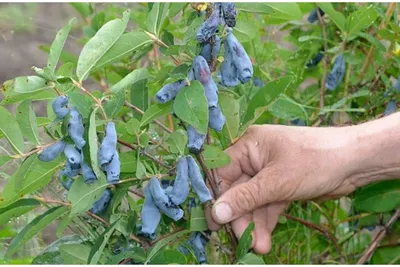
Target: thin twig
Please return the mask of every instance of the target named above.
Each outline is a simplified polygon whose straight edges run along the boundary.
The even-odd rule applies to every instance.
[[[221,250],[230,256],[232,256],[235,254],[232,251],[225,246],[218,240],[212,236],[211,235],[207,235],[206,233],[201,231],[200,233],[205,237],[216,244],[217,246],[221,248]]]
[[[288,214],[284,213],[283,216],[285,216],[287,219],[298,222],[304,225],[309,228],[316,230],[326,236],[333,244],[339,256],[342,263],[344,263],[344,257],[336,239],[329,231],[329,230],[322,227],[314,224],[310,222],[303,219],[292,216]]]
[[[396,211],[390,219],[385,225],[383,229],[379,232],[368,248],[364,251],[362,257],[358,260],[357,264],[363,264],[372,256],[379,244],[385,236],[388,231],[395,222],[399,219],[400,215],[400,209],[397,209]]]
[[[161,166],[162,166],[167,169],[171,169],[171,166],[164,162],[156,158],[147,152],[143,150],[141,150],[141,154],[157,164]],[[131,144],[128,143],[122,140],[118,139],[118,143],[119,143],[133,150],[137,150],[136,151],[139,149],[138,146]]]
[[[141,115],[145,114],[144,113],[144,111],[143,111],[139,108],[126,101],[125,101],[124,105],[127,107],[131,108],[132,110]],[[155,119],[151,121],[159,126],[165,131],[168,133],[172,133],[172,131],[166,126],[159,121]]]
[[[136,189],[128,189],[129,192],[133,193],[133,194],[142,198],[144,198],[144,194],[141,192],[140,192]]]

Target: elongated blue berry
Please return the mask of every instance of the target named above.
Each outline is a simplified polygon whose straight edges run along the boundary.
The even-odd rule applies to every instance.
[[[232,31],[228,32],[226,39],[227,45],[229,46],[229,50],[232,54],[232,59],[233,63],[237,69],[238,73],[238,78],[241,83],[247,83],[252,78],[253,74],[253,68],[252,63],[249,57],[241,44],[233,34]]]
[[[218,90],[217,86],[213,80],[212,78],[210,69],[208,64],[206,60],[201,56],[197,56],[194,60],[192,66],[192,67],[194,71],[194,75],[195,79],[199,81],[202,85],[205,91],[205,94],[208,101],[208,105],[209,107],[213,107],[217,106],[218,102]]]
[[[236,23],[236,19],[237,13],[235,7],[235,3],[233,2],[225,2],[221,3],[221,5],[222,7],[224,20],[227,26],[230,27],[235,27]]]
[[[78,175],[81,171],[81,166],[79,165],[73,165],[68,161],[67,160],[65,167],[62,171],[62,174],[68,176],[66,177],[72,178]]]
[[[175,205],[179,205],[183,203],[186,199],[189,194],[190,189],[189,184],[189,180],[188,165],[186,157],[180,157],[177,164],[177,172],[176,177],[172,191],[169,194],[170,198]]]
[[[81,151],[82,147],[86,144],[86,142],[83,138],[84,132],[84,128],[82,118],[82,116],[76,108],[77,107],[75,107],[71,109],[70,113],[70,117],[68,125],[68,131],[69,135],[74,142],[76,147],[80,149]]]
[[[75,146],[73,145],[67,144],[64,150],[64,153],[68,161],[71,165],[72,166],[80,166],[80,165],[82,162],[82,157],[81,153],[77,150]]]
[[[265,84],[264,84],[260,78],[256,77],[257,78],[254,78],[253,82],[254,86],[259,87],[264,87]]]
[[[400,75],[397,80],[395,86],[394,84],[394,89],[399,92],[400,92]]]
[[[175,221],[176,221],[180,220],[183,216],[183,210],[173,203],[167,194],[162,188],[160,183],[158,179],[153,177],[149,180],[151,194],[153,198],[154,202],[159,209],[161,211],[166,215]]]
[[[397,110],[397,104],[395,100],[390,100],[388,103],[384,112],[384,116],[387,116],[392,114],[396,112]]]
[[[51,161],[58,157],[64,150],[66,146],[66,143],[63,141],[59,141],[54,144],[50,146],[45,148],[38,156],[38,159],[42,161],[47,162]]]
[[[67,177],[67,179],[65,182],[63,178],[64,174],[63,170],[60,170],[59,175],[58,177],[59,181],[64,188],[69,191],[72,185],[72,183],[75,181],[71,178]]]
[[[213,36],[215,33],[217,31],[221,16],[220,4],[216,3],[214,5],[214,9],[210,17],[201,24],[196,35],[196,38],[198,42],[203,43],[209,40],[211,36]]]
[[[70,111],[70,108],[67,107],[68,103],[68,97],[66,96],[60,96],[56,97],[52,104],[52,107],[54,112],[58,118],[62,119],[68,115]]]
[[[317,10],[319,11],[321,18],[325,14],[323,10],[318,7],[318,9],[316,9],[312,10],[308,17],[308,19],[307,19],[309,23],[313,23],[319,19],[318,17]]]
[[[96,201],[90,211],[91,212],[95,214],[99,214],[104,211],[107,207],[107,206],[111,199],[111,193],[110,189],[107,188],[103,193],[99,200]]]
[[[188,155],[187,158],[188,165],[189,169],[189,175],[191,183],[193,189],[196,193],[201,203],[207,202],[208,201],[212,199],[211,193],[210,192],[205,183],[199,167],[196,162],[192,156]]]
[[[217,132],[223,131],[222,130],[225,123],[225,117],[221,111],[220,107],[218,105],[217,107],[213,107],[209,108],[209,127]]]
[[[110,122],[106,125],[105,136],[100,146],[98,153],[98,160],[100,165],[102,166],[108,164],[112,161],[113,157],[115,154],[117,142],[117,133],[115,128],[115,124],[114,122]]]
[[[227,41],[225,41],[224,44],[224,60],[221,66],[220,72],[221,76],[221,84],[227,87],[233,87],[238,85],[239,84],[238,75],[238,71],[234,63],[233,62],[233,55],[231,50],[230,49]]]
[[[175,99],[175,98],[178,93],[183,87],[187,86],[187,81],[185,80],[179,80],[175,82],[165,85],[157,92],[156,96],[156,100],[160,103],[165,103],[171,100]]]
[[[90,184],[94,183],[97,179],[97,176],[95,174],[93,170],[88,164],[84,163],[80,166],[82,166],[82,175],[84,179],[85,183]]]
[[[205,58],[209,65],[211,62],[211,61],[216,59],[219,53],[221,44],[221,40],[219,36],[215,35],[214,38],[215,41],[213,45],[212,45],[209,43],[204,44],[204,45],[200,54],[201,56]]]
[[[141,216],[142,224],[139,231],[139,235],[141,235],[153,240],[155,239],[156,235],[156,230],[158,226],[161,219],[161,214],[158,208],[154,202],[153,198],[151,194],[150,186],[151,185],[147,184],[144,190],[144,195],[145,197],[144,202],[142,207]]]
[[[323,58],[324,56],[325,55],[320,52],[318,52],[316,56],[307,63],[306,67],[309,68],[316,66]]]
[[[109,164],[103,165],[102,168],[105,172],[106,171],[107,176],[107,180],[108,184],[115,184],[119,182],[120,178],[120,165],[121,165],[118,153],[116,150],[112,158],[112,160]]]
[[[189,125],[187,129],[188,142],[187,145],[188,148],[191,153],[197,154],[200,152],[204,142],[206,136],[207,135],[198,133],[193,126]]]
[[[338,85],[342,82],[345,72],[345,61],[342,53],[340,53],[337,57],[335,61],[334,65],[330,73],[328,74],[327,79],[325,85],[327,89],[332,91],[336,89]]]
[[[193,233],[191,239],[190,237],[189,242],[193,250],[197,260],[200,264],[206,264],[207,262],[205,248],[203,243],[201,239],[201,236],[202,234],[198,232],[194,233]]]

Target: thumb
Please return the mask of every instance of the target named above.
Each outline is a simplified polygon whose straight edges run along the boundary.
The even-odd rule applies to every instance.
[[[229,222],[264,205],[272,202],[279,201],[278,196],[284,192],[275,192],[272,190],[279,188],[285,188],[275,183],[281,184],[280,179],[271,176],[272,174],[271,170],[264,169],[246,183],[242,183],[235,186],[226,191],[216,202],[213,206],[212,215],[215,222],[219,224],[224,224]]]

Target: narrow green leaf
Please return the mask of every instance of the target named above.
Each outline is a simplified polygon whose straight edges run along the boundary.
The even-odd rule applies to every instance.
[[[373,5],[369,5],[369,6],[365,8],[361,8],[361,9],[352,13],[346,20],[345,24],[345,28],[347,32],[347,38],[351,39],[351,37],[355,36],[364,29],[368,27],[377,19],[378,15],[378,13]]]
[[[50,88],[50,86],[48,82],[44,79],[40,77],[36,76],[23,76],[15,78],[14,89],[14,91],[18,93],[30,93]]]
[[[115,265],[128,258],[131,258],[136,263],[140,263],[144,262],[146,258],[146,254],[144,250],[143,249],[138,247],[133,247],[135,248],[130,248],[127,250],[120,253],[109,258],[105,264],[108,265]]]
[[[170,2],[169,14],[170,18],[172,18],[174,17],[188,5],[188,3],[182,2],[172,2],[171,4]]]
[[[72,217],[78,214],[86,211],[92,208],[93,204],[98,200],[99,200],[108,185],[104,180],[99,179],[94,183],[89,185],[85,183],[82,177],[75,179],[75,180],[70,189],[68,193],[68,199],[71,203],[71,212],[69,216]]]
[[[50,53],[48,59],[47,66],[53,73],[55,70],[58,62],[65,43],[70,31],[73,24],[76,20],[75,17],[68,22],[68,24],[59,30],[50,48]]]
[[[249,265],[265,265],[265,263],[262,258],[256,255],[251,253],[247,253],[247,254],[242,257],[243,258],[238,259],[238,264]]]
[[[203,154],[204,160],[207,167],[212,169],[224,166],[230,163],[230,157],[218,147],[209,145],[205,145],[205,148]]]
[[[132,151],[128,151],[130,152],[123,152],[119,154],[121,163],[121,172],[126,173],[134,173],[136,170],[136,156],[134,152]]]
[[[60,222],[57,228],[56,233],[57,238],[62,238],[63,234],[63,233],[68,226],[70,222],[71,222],[73,218],[69,217],[71,216],[66,215]]]
[[[274,116],[285,120],[290,120],[298,118],[308,121],[308,117],[303,105],[300,104],[296,102],[292,99],[285,95],[281,95],[271,106],[269,110]]]
[[[57,95],[55,91],[53,90],[36,90],[32,92],[27,93],[23,93],[17,92],[15,90],[16,79],[12,79],[14,80],[9,80],[3,83],[3,85],[1,89],[5,96],[6,97],[2,100],[1,105],[6,105],[11,104],[22,101],[27,99],[34,100],[39,100],[54,99]],[[32,77],[36,77],[42,80],[44,80],[42,78],[35,76],[30,76]]]
[[[239,243],[236,252],[236,258],[239,259],[240,259],[247,254],[248,250],[249,250],[252,243],[253,238],[252,237],[252,233],[255,228],[255,223],[253,222],[251,222],[243,233],[239,241]]]
[[[191,209],[190,218],[190,230],[193,232],[200,231],[204,231],[208,229],[207,222],[206,220],[204,211],[202,207],[198,205],[197,206]]]
[[[87,262],[91,248],[89,246],[81,244],[64,244],[60,246],[60,252],[61,256],[65,263],[66,264],[87,264]]]
[[[203,134],[207,134],[208,124],[208,119],[209,115],[207,99],[205,95],[204,89],[201,84],[197,81],[192,81],[190,85],[181,89],[174,100],[173,109],[176,115],[182,120],[193,126],[199,133]]]
[[[147,79],[143,79],[131,85],[130,96],[130,103],[134,105],[139,108],[145,112],[148,109],[149,105],[149,99],[148,92]],[[133,118],[137,118],[135,119],[140,120],[142,119],[142,115],[135,112],[133,114]]]
[[[370,212],[387,212],[395,209],[400,207],[400,180],[393,180],[391,181],[385,181],[369,185],[361,189],[356,195],[354,202],[355,207],[359,210]]]
[[[116,84],[111,87],[110,90],[111,92],[116,93],[123,91],[129,87],[133,84],[141,80],[146,79],[147,79],[149,75],[148,70],[144,68],[139,68],[141,69],[136,69],[126,76]]]
[[[21,130],[15,118],[10,114],[8,110],[1,106],[0,107],[0,131],[6,138],[12,147],[15,152],[19,154],[23,154],[24,148],[24,142]]]
[[[54,207],[48,210],[44,213],[40,215],[33,220],[21,230],[18,234],[11,242],[6,253],[5,258],[10,258],[17,250],[21,246],[27,241],[29,240],[60,216],[68,211],[68,207],[64,206],[57,206],[59,207]]]
[[[78,57],[70,52],[63,50],[61,53],[59,60],[60,61],[64,63],[69,63],[73,64],[74,68],[76,66],[78,61]],[[46,45],[43,45],[39,47],[41,50],[47,53],[50,53],[50,46]]]
[[[111,98],[103,107],[105,111],[108,118],[113,118],[118,115],[118,114],[120,110],[124,104],[125,100],[125,93],[124,91],[120,91],[117,93],[112,95]]]
[[[165,104],[156,104],[149,107],[143,115],[140,123],[140,127],[143,127],[150,123],[152,120],[164,115],[165,115],[171,112],[172,102],[169,102]]]
[[[69,4],[74,7],[80,14],[83,17],[81,18],[85,18],[87,17],[94,12],[93,11],[91,4],[92,3],[78,2],[74,2]]]
[[[155,2],[152,7],[151,11],[148,13],[147,22],[147,27],[148,31],[156,35],[157,36],[159,36],[161,30],[164,22],[168,15],[169,11],[169,5],[171,5],[167,2],[162,3],[160,2]]]
[[[299,7],[296,2],[288,3],[282,3],[284,2],[279,3],[275,3],[267,2],[269,3],[264,3],[273,10],[272,14],[270,14],[271,17],[289,21],[292,20],[296,20],[300,19],[304,16],[303,15]]]
[[[329,17],[344,34],[345,30],[345,23],[346,19],[344,15],[341,13],[335,10],[332,4],[333,3],[325,2],[322,2],[318,3],[318,5]]]
[[[222,133],[223,136],[229,140],[230,144],[232,144],[234,140],[237,136],[240,124],[240,107],[239,102],[230,95],[221,93],[219,96],[219,102],[221,110],[225,117],[225,124]]]
[[[152,265],[171,265],[169,264],[178,265],[184,265],[187,263],[186,258],[182,253],[176,250],[168,249],[166,249],[157,254],[149,264]]]
[[[106,179],[104,174],[99,168],[97,159],[98,157],[98,138],[96,128],[96,113],[98,109],[98,107],[96,107],[92,112],[90,116],[89,122],[88,139],[90,155],[91,162],[91,166],[97,177],[100,181],[105,183]]]
[[[170,135],[166,141],[167,144],[171,153],[176,153],[180,155],[184,155],[185,149],[187,142],[187,135],[185,131],[181,129],[178,129],[178,130],[174,132]]]
[[[269,3],[258,3],[254,2],[251,4],[246,3],[242,2],[243,3],[238,2],[236,4],[235,2],[236,8],[239,12],[240,11],[251,13],[270,14],[274,13],[274,9],[267,4]]]
[[[34,145],[40,145],[38,128],[37,123],[36,115],[33,109],[31,100],[26,100],[24,101],[18,105],[16,115],[16,119],[19,124],[21,130],[24,134],[25,137]]]
[[[40,202],[34,199],[21,199],[4,208],[0,208],[0,225],[4,225],[7,224],[10,219],[19,217],[20,216],[26,213],[39,206],[40,206]]]
[[[95,242],[92,248],[91,249],[88,259],[88,264],[97,264],[109,239],[113,232],[119,221],[120,220],[117,220],[107,229],[103,232]]]
[[[0,167],[7,163],[8,162],[12,159],[10,156],[4,155],[0,155]]]
[[[250,101],[248,105],[245,117],[244,122],[246,122],[253,118],[257,108],[267,106],[277,99],[279,95],[283,93],[289,88],[293,81],[293,78],[290,76],[287,76],[280,78],[270,82],[267,84],[256,93]]]
[[[357,35],[362,38],[366,39],[367,40],[378,49],[383,52],[386,52],[386,49],[384,45],[377,39],[373,36],[367,33],[361,32],[360,31]]]
[[[123,15],[123,19],[116,19],[108,22],[97,32],[95,36],[88,41],[82,50],[78,60],[77,68],[76,73],[80,82],[81,82],[87,78],[90,72],[104,55],[105,55],[116,42],[124,32],[128,22],[130,13],[128,9]]]
[[[190,231],[188,230],[185,230],[178,232],[160,240],[152,247],[148,253],[147,258],[144,263],[145,264],[147,264],[161,249],[167,245],[172,241],[183,235],[190,233]]]
[[[67,94],[69,101],[71,105],[76,107],[81,114],[83,118],[89,118],[90,114],[95,103],[93,99],[86,95],[81,93],[80,91],[73,91]]]
[[[93,71],[103,68],[116,61],[127,56],[130,56],[134,52],[145,46],[150,44],[153,42],[148,35],[142,32],[129,32],[122,35],[114,44],[104,55],[96,64],[96,65],[93,69]]]
[[[388,246],[390,247],[384,247],[378,248],[371,258],[371,264],[375,265],[392,264],[397,265],[395,264],[400,264],[400,246],[392,246],[394,247]]]

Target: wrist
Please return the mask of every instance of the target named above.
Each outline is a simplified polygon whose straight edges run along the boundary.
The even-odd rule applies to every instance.
[[[390,116],[355,126],[346,127],[342,128],[348,143],[348,150],[343,153],[348,153],[349,164],[348,177],[349,182],[356,187],[359,187],[376,181],[394,179],[400,177],[400,112]]]

